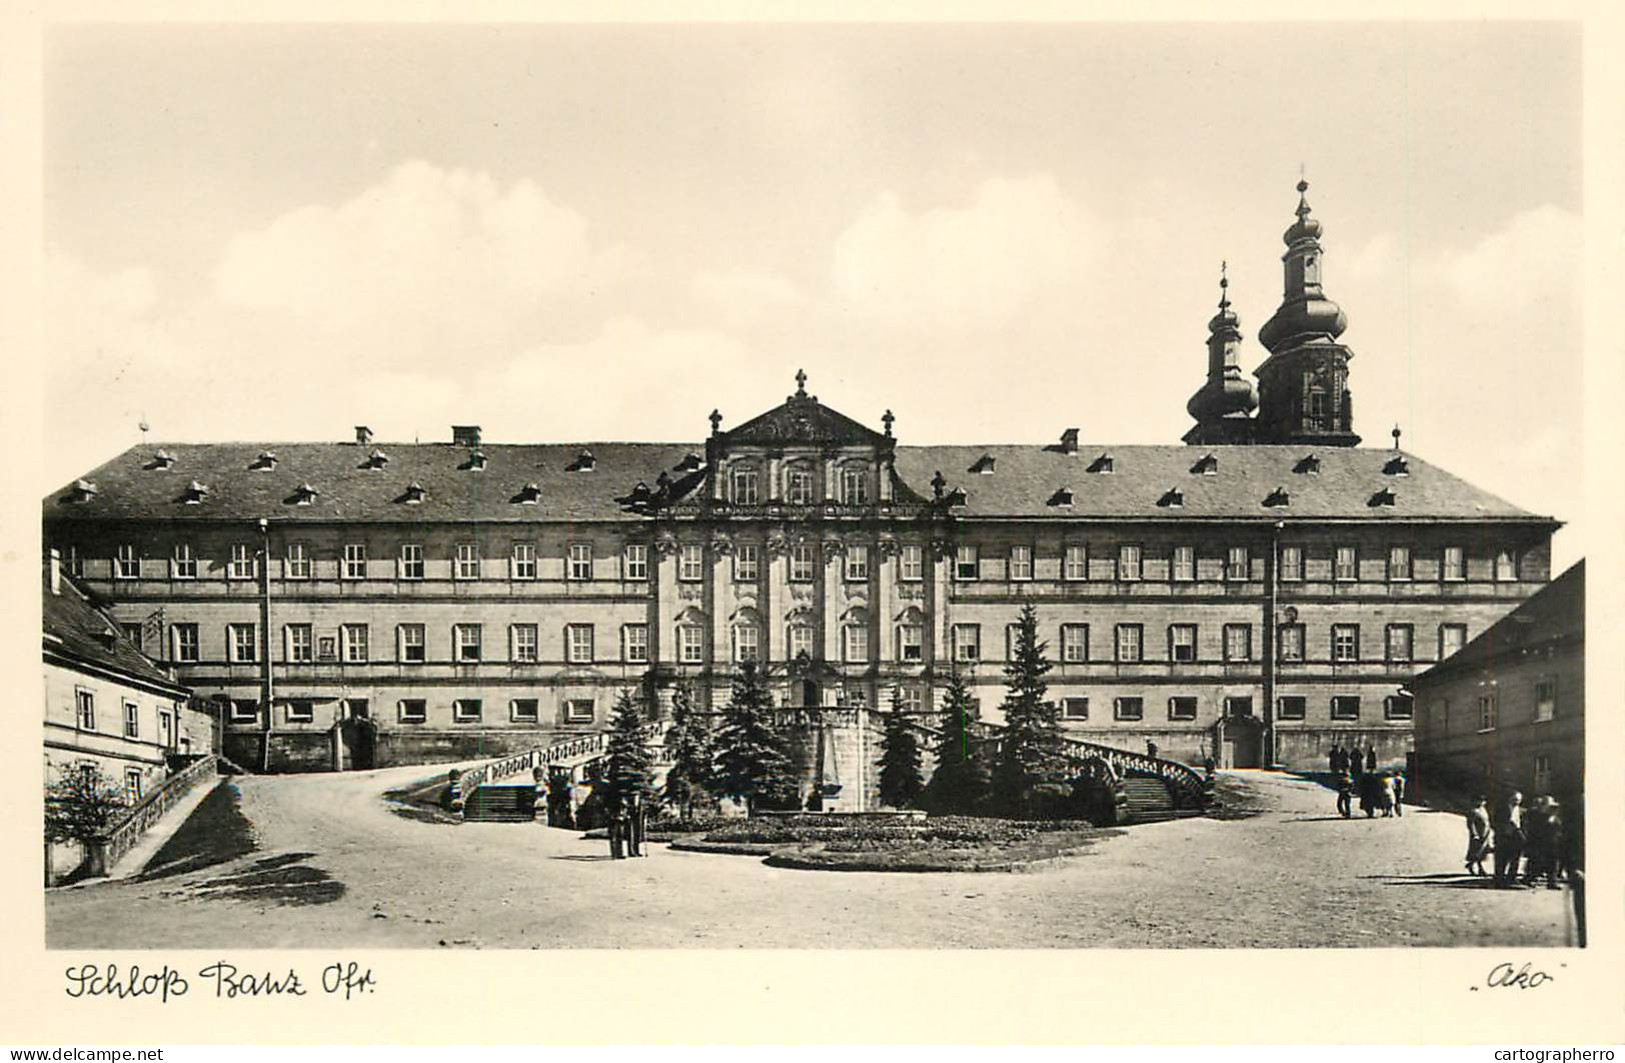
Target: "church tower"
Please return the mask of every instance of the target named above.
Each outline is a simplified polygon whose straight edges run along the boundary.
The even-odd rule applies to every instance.
[[[1222,263],[1218,312],[1209,322],[1207,381],[1188,401],[1187,411],[1198,422],[1183,437],[1184,443],[1198,445],[1252,443],[1255,436],[1255,424],[1250,415],[1258,404],[1253,384],[1243,376],[1238,359],[1242,336],[1237,315],[1231,310],[1228,295],[1228,280]]]
[[[1321,282],[1322,273],[1321,224],[1312,217],[1304,195],[1309,183],[1300,179],[1297,220],[1282,236],[1288,250],[1283,257],[1285,279],[1283,303],[1258,334],[1270,355],[1254,374],[1259,378],[1260,404],[1256,423],[1257,443],[1356,446],[1360,441],[1352,426],[1352,401],[1348,386],[1349,348],[1336,342],[1348,324],[1345,313],[1324,295]]]

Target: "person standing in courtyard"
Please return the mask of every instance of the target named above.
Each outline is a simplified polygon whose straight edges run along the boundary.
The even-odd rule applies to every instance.
[[[1377,771],[1377,754],[1374,744],[1367,749],[1366,755],[1365,768],[1368,773]]]
[[[1394,813],[1395,797],[1394,780],[1392,776],[1385,774],[1375,776],[1377,791],[1377,803],[1384,818],[1392,818]]]
[[[1485,858],[1491,850],[1491,838],[1490,821],[1486,797],[1480,796],[1475,799],[1474,805],[1466,815],[1468,841],[1465,864],[1468,871],[1473,875],[1482,877],[1486,875],[1483,864]]]
[[[611,813],[608,828],[611,856],[617,860],[625,858],[629,831],[628,830],[630,818],[625,803],[618,802],[615,810]]]
[[[645,829],[645,813],[641,793],[634,792],[630,798],[628,830],[628,854],[632,857],[641,857],[646,855],[643,849]]]
[[[1518,871],[1526,841],[1523,824],[1522,794],[1514,790],[1506,800],[1494,824],[1493,834],[1495,882],[1498,887],[1509,888],[1516,886]]]
[[[1403,817],[1403,805],[1405,790],[1405,778],[1402,772],[1396,771],[1392,777],[1393,789],[1393,804],[1395,816]]]
[[[1523,880],[1525,885],[1539,887],[1541,878],[1545,878],[1548,888],[1557,889],[1558,816],[1556,800],[1542,794],[1535,799],[1526,819],[1527,857]]]
[[[1328,755],[1329,771],[1335,777],[1345,769],[1346,756],[1340,746],[1334,743]]]
[[[1338,794],[1336,807],[1339,814],[1345,819],[1352,818],[1352,790],[1353,786],[1351,777],[1346,769],[1338,771],[1336,775]]]
[[[1347,764],[1347,768],[1353,777],[1355,784],[1358,786],[1362,773],[1363,761],[1358,744],[1353,744],[1344,754]]]

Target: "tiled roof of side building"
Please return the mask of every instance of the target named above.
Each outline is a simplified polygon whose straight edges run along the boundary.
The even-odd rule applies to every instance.
[[[46,648],[91,666],[179,692],[186,690],[171,677],[136,649],[111,620],[89,600],[84,591],[65,576],[60,577],[60,592],[53,594],[47,574],[43,599],[43,630]]]
[[[443,521],[636,521],[643,518],[622,503],[639,481],[654,490],[662,473],[683,487],[706,449],[697,443],[488,444],[475,448],[445,443],[150,444],[133,448],[83,477],[89,492],[69,484],[43,500],[47,520],[230,520],[420,522]],[[976,444],[896,447],[899,478],[921,497],[932,498],[932,480],[940,470],[948,493],[965,492],[960,516],[984,518],[1490,520],[1546,521],[1407,453],[1393,450],[1298,446],[1080,445],[1074,454],[1052,445]]]
[[[1511,665],[1519,660],[1524,650],[1570,639],[1583,639],[1585,623],[1585,563],[1583,558],[1469,642],[1454,655],[1417,676],[1412,685],[1423,687],[1483,666]]]

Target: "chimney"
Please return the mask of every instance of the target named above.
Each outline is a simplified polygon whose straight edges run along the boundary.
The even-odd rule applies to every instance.
[[[372,430],[366,426],[355,426],[355,442],[362,445],[371,444],[373,437]]]
[[[50,591],[52,595],[61,595],[61,558],[60,551],[56,548],[51,548],[49,552],[49,567]]]
[[[479,447],[481,442],[481,431],[478,425],[454,425],[452,428],[453,444],[468,447]]]
[[[1078,449],[1079,434],[1080,430],[1074,427],[1065,429],[1061,436],[1060,448],[1063,453],[1075,454]]]

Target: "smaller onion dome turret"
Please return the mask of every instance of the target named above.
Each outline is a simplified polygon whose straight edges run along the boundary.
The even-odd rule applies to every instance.
[[[1220,297],[1217,314],[1209,321],[1207,381],[1187,402],[1187,412],[1202,425],[1227,417],[1244,417],[1257,407],[1257,398],[1253,383],[1243,376],[1238,360],[1242,334],[1239,327],[1239,319],[1232,309],[1228,296],[1227,266],[1221,263]]]
[[[1322,231],[1321,223],[1312,217],[1306,199],[1307,181],[1301,179],[1296,187],[1301,197],[1296,211],[1297,219],[1282,235],[1288,251],[1283,256],[1285,278],[1283,303],[1259,333],[1260,342],[1272,352],[1315,341],[1332,342],[1347,328],[1347,317],[1339,306],[1325,297],[1322,287],[1322,250],[1318,241]]]

